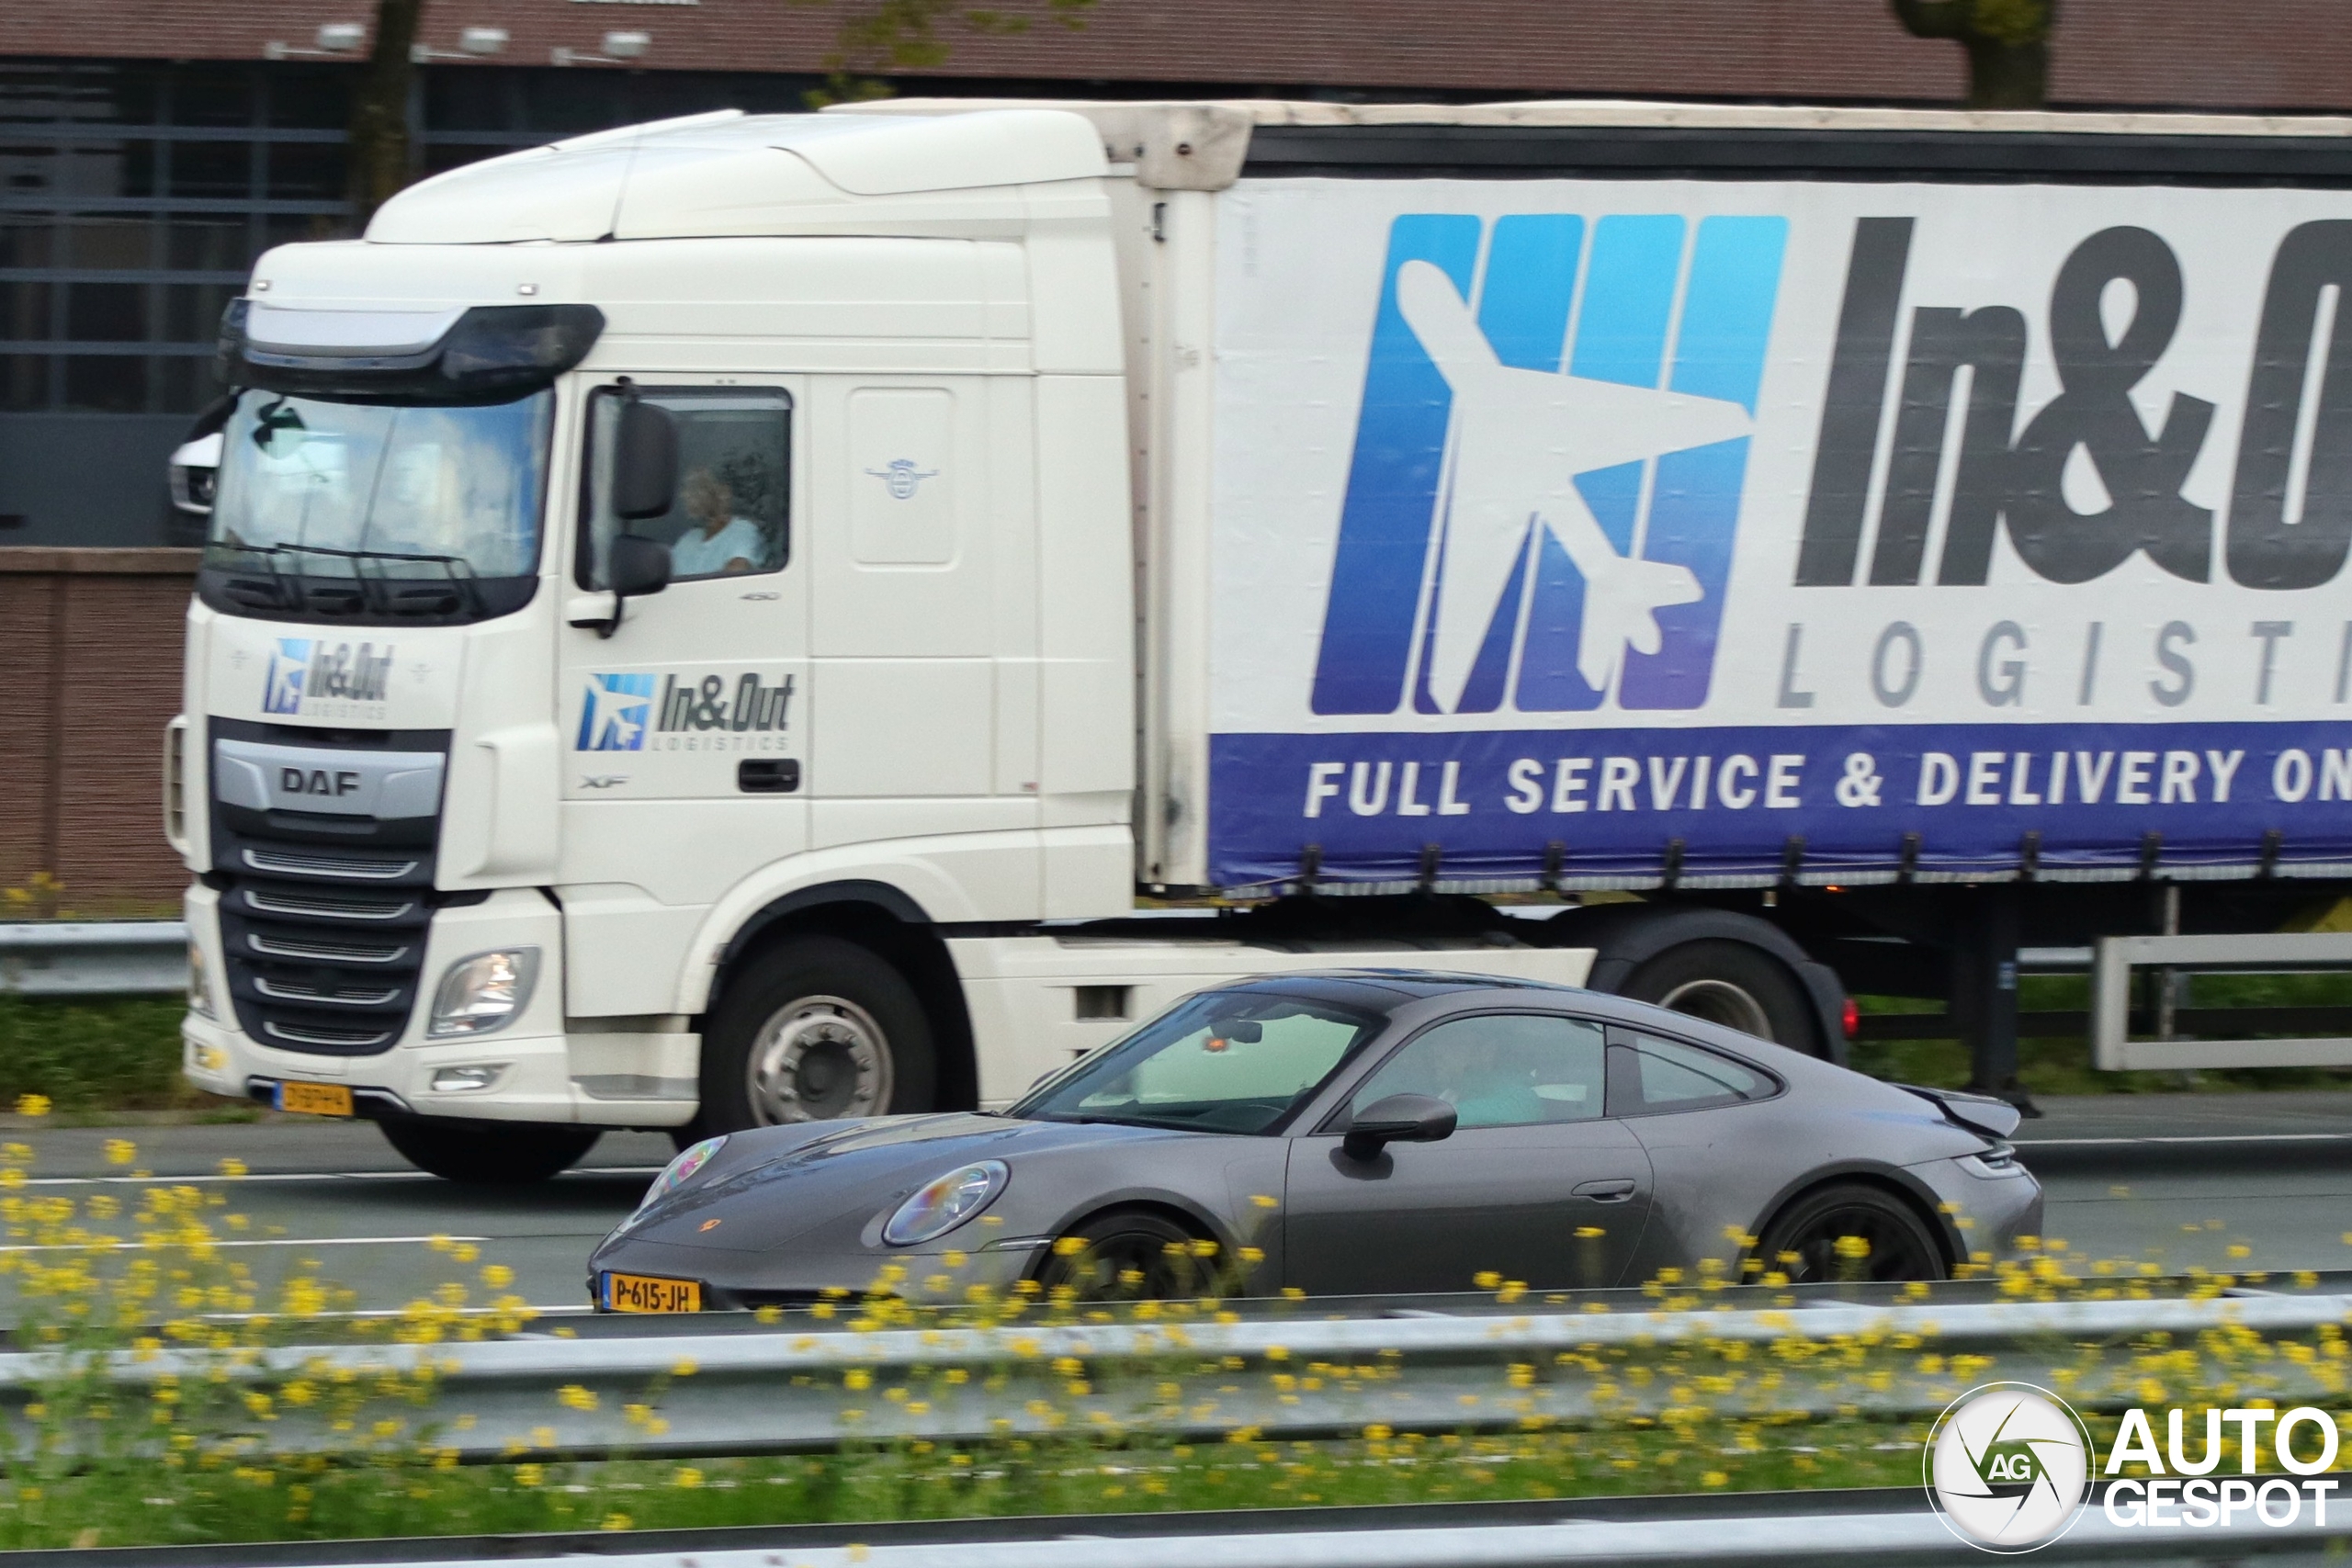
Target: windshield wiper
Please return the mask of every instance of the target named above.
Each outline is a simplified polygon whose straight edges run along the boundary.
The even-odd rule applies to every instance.
[[[306,603],[306,589],[288,583],[289,573],[280,566],[280,556],[317,555],[345,559],[352,562],[352,580],[369,612],[384,615],[396,613],[391,595],[392,576],[379,570],[387,562],[419,562],[435,565],[463,600],[469,613],[479,617],[488,614],[471,564],[460,556],[377,550],[357,550],[303,545],[259,545],[215,540],[217,547],[262,557],[286,608],[300,608]],[[368,563],[379,568],[375,573],[361,569]],[[301,574],[298,567],[292,574],[298,581]]]
[[[1091,1114],[1080,1115],[1041,1114],[1033,1119],[1069,1124],[1095,1124],[1125,1125],[1161,1130],[1221,1132],[1225,1129],[1206,1128],[1197,1123],[1173,1120],[1136,1116]]]

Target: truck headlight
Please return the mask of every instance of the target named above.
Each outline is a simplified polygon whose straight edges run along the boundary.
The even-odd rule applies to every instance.
[[[958,1168],[929,1182],[904,1201],[885,1224],[882,1239],[893,1246],[915,1245],[936,1239],[981,1211],[1005,1188],[1009,1170],[1001,1161],[987,1160]]]
[[[209,1020],[218,1020],[213,1001],[208,961],[200,942],[192,936],[187,944],[187,1007],[191,1012]]]
[[[478,953],[453,963],[446,973],[437,990],[427,1032],[429,1038],[481,1034],[504,1026],[522,1011],[529,1000],[538,959],[538,949],[529,947]]]

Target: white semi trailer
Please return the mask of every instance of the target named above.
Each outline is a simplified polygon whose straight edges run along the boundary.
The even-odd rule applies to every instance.
[[[1539,105],[1404,110],[1306,105],[898,104],[814,117],[709,115],[577,139],[437,175],[386,204],[361,240],[275,249],[225,319],[218,482],[176,491],[211,514],[167,765],[168,829],[194,874],[186,1073],[209,1091],[376,1120],[415,1164],[465,1179],[532,1179],[561,1169],[610,1127],[718,1131],[783,1121],[995,1103],[1192,987],[1275,968],[1408,964],[1629,991],[1834,1057],[1844,1050],[1846,986],[1951,997],[1994,1089],[2012,1074],[2018,946],[2178,931],[2270,932],[2352,871],[2352,737],[2341,721],[2352,628],[2332,588],[2352,535],[2352,237],[2345,123]],[[1493,895],[1614,894],[1510,911]]]

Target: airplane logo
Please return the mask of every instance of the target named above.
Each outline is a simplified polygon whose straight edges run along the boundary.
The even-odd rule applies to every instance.
[[[264,712],[275,714],[300,714],[313,648],[312,638],[277,638],[266,675]]]
[[[642,750],[650,721],[655,676],[649,674],[591,674],[588,679],[580,728],[575,742],[576,750]]]
[[[1448,213],[1395,220],[1312,694],[1316,713],[1555,712],[1600,707],[1689,708],[1705,701],[1787,224],[1777,219],[1529,215],[1493,220]]]

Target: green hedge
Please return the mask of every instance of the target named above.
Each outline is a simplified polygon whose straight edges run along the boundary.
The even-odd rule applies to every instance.
[[[55,1000],[0,995],[0,1111],[13,1107],[22,1095],[45,1095],[61,1113],[167,1109],[220,1103],[190,1089],[180,1077],[181,1048],[178,1031],[185,1006],[177,998]]]

